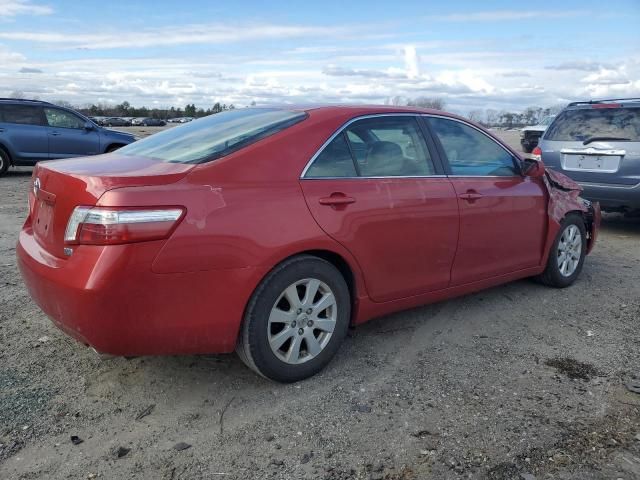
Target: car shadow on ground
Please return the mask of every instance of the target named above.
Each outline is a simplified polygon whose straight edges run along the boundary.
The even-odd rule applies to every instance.
[[[601,232],[608,232],[616,234],[640,235],[640,213],[633,216],[626,216],[622,214],[614,213],[604,213],[601,226]]]

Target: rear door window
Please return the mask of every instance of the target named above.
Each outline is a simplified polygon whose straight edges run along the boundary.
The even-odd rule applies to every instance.
[[[346,132],[357,162],[358,169],[361,176],[370,177],[415,176],[427,176],[435,174],[434,166],[416,118],[412,116],[380,116],[373,118],[363,119],[355,122],[347,128]]]
[[[44,116],[41,108],[37,106],[27,105],[0,105],[0,122],[28,125],[44,125]]]
[[[565,110],[560,114],[549,128],[545,136],[545,140],[560,141],[585,141],[593,137],[603,137],[615,141],[640,141],[640,108],[588,108],[584,109]]]
[[[514,176],[519,175],[512,155],[497,142],[478,130],[459,121],[437,117],[428,117],[428,121],[444,150],[449,163],[452,175],[465,176]]]

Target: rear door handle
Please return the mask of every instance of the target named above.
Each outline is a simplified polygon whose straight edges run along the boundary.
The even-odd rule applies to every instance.
[[[62,134],[58,132],[57,132],[51,132],[50,135],[53,136],[58,136]]]
[[[468,190],[467,192],[459,195],[459,198],[472,202],[479,199],[483,197],[483,195],[473,190]]]
[[[338,192],[336,192],[327,197],[322,197],[318,200],[321,205],[327,205],[336,207],[337,206],[342,206],[354,203],[357,199]]]

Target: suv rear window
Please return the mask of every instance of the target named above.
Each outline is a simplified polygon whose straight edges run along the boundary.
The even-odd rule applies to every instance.
[[[640,141],[640,108],[591,108],[585,109],[564,110],[546,132],[545,140],[560,141],[585,141],[593,137],[605,137],[611,140],[628,141]]]
[[[202,163],[220,158],[259,140],[283,130],[303,120],[308,116],[305,112],[268,108],[245,108],[215,114],[179,127],[169,129],[128,145],[118,150],[118,154],[134,156],[143,156],[174,163]]]

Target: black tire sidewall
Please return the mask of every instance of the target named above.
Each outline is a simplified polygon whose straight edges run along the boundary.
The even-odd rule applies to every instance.
[[[313,257],[301,257],[281,269],[277,269],[267,276],[252,298],[245,317],[247,346],[254,364],[261,374],[270,379],[282,382],[294,382],[314,375],[325,367],[338,350],[348,330],[350,319],[351,301],[347,284],[339,271],[331,264],[321,259]],[[270,348],[267,332],[269,315],[277,299],[289,285],[306,278],[316,278],[329,286],[335,296],[338,310],[336,327],[328,344],[317,357],[298,365],[287,364],[278,358]]]
[[[563,219],[558,233],[550,251],[545,274],[547,274],[555,285],[559,287],[565,287],[573,284],[579,275],[582,269],[586,255],[587,242],[586,233],[586,228],[583,220],[581,216],[577,214],[570,214]],[[565,276],[561,274],[557,263],[557,251],[559,243],[563,233],[569,225],[576,225],[580,231],[582,244],[581,255],[578,265],[573,273],[569,276]]]
[[[7,153],[1,148],[0,149],[0,176],[5,174],[7,172],[9,165],[9,157]]]

